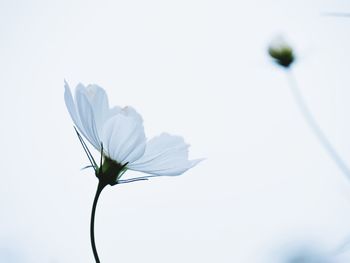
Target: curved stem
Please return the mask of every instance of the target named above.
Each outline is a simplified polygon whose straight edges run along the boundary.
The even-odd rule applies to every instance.
[[[91,215],[90,228],[90,232],[91,244],[94,256],[96,263],[100,263],[100,262],[97,251],[95,242],[94,229],[95,213],[98,200],[100,195],[102,191],[106,185],[100,182],[99,182],[96,193],[94,198]]]
[[[341,171],[350,179],[350,171],[346,164],[342,159],[324,133],[313,116],[306,103],[299,89],[295,78],[291,71],[292,70],[287,70],[287,76],[289,81],[289,85],[294,98],[298,106],[306,121],[324,148],[328,153],[333,160]]]

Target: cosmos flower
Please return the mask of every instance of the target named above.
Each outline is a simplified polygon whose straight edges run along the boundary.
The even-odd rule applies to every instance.
[[[102,88],[96,85],[89,85],[86,87],[80,84],[76,87],[74,99],[68,85],[65,81],[65,92],[64,97],[67,108],[76,127],[76,131],[79,139],[99,181],[92,207],[90,225],[90,231],[91,245],[96,263],[100,263],[95,241],[94,231],[95,213],[99,197],[103,189],[108,185],[113,185],[131,182],[141,180],[146,180],[150,177],[159,176],[174,176],[179,175],[191,168],[201,161],[201,159],[193,160],[188,160],[188,149],[189,145],[185,143],[182,137],[174,136],[164,133],[147,141],[144,131],[142,117],[131,107],[110,107],[106,93]],[[143,172],[149,174],[148,176],[122,180],[121,177],[127,169]],[[100,152],[101,156],[99,165],[97,165],[83,138],[84,136],[94,148]]]
[[[107,183],[113,185],[124,181],[119,179],[127,169],[143,172],[149,174],[146,178],[154,176],[175,176],[183,173],[194,166],[202,160],[188,160],[188,151],[189,145],[185,143],[182,137],[163,133],[147,141],[144,130],[142,117],[138,114],[134,108],[128,106],[123,108],[118,106],[114,107],[110,107],[106,93],[103,88],[96,85],[88,85],[86,88],[83,84],[78,84],[75,91],[75,97],[73,98],[69,85],[65,81],[65,103],[72,119],[79,132],[100,152],[104,160],[100,167],[93,163],[97,175],[102,173],[108,179]]]

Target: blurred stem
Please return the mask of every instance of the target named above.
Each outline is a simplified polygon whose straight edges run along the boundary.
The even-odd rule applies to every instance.
[[[343,253],[347,251],[349,248],[350,243],[350,239],[348,237],[347,239],[343,241],[344,242],[340,244],[333,252],[334,255],[338,255]]]
[[[341,17],[350,17],[350,13],[338,12],[327,12],[325,13],[322,14],[326,16]]]
[[[90,228],[90,232],[91,244],[94,256],[96,263],[100,263],[100,262],[97,251],[95,242],[94,229],[95,213],[98,200],[100,195],[102,191],[106,185],[100,181],[98,185],[96,193],[94,198],[91,215]]]
[[[317,138],[323,147],[328,153],[333,160],[341,171],[350,179],[350,170],[334,148],[322,130],[313,116],[306,103],[298,87],[296,79],[291,69],[286,71],[289,84],[292,94],[298,106],[306,121]]]

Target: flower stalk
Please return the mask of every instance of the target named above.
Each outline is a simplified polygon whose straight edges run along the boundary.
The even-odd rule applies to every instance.
[[[323,147],[328,153],[340,170],[346,175],[349,180],[350,178],[350,171],[348,167],[341,157],[335,149],[332,144],[327,137],[318,124],[312,113],[309,109],[298,87],[297,82],[293,74],[291,69],[289,68],[286,72],[290,89],[295,101],[297,104],[305,120]]]
[[[97,205],[99,197],[106,184],[100,181],[99,182],[94,199],[92,208],[90,226],[90,234],[91,244],[94,256],[96,263],[100,263],[96,247],[94,231],[95,215]]]

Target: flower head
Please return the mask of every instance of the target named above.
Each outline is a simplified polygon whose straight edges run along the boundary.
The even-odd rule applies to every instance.
[[[272,41],[268,48],[268,52],[271,57],[273,58],[276,63],[283,67],[287,68],[294,62],[295,58],[294,53],[292,48],[282,37],[278,37]]]
[[[174,176],[179,175],[191,168],[201,161],[201,159],[193,160],[188,160],[188,149],[189,145],[185,143],[182,137],[172,135],[164,133],[147,141],[144,130],[142,117],[138,114],[134,108],[128,106],[123,108],[118,106],[110,108],[106,93],[103,88],[96,85],[89,85],[86,87],[81,84],[77,85],[74,98],[66,81],[65,83],[65,103],[72,119],[79,132],[100,152],[104,160],[99,167],[93,164],[97,176],[102,175],[108,184],[114,185],[123,181],[120,178],[126,169],[144,172],[151,175],[142,178],[157,176]]]

